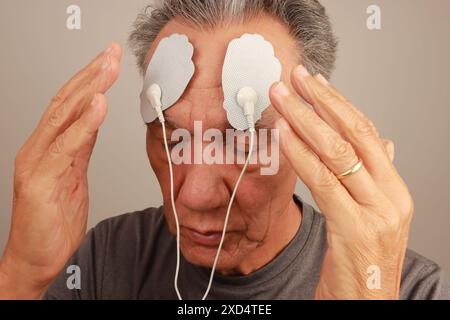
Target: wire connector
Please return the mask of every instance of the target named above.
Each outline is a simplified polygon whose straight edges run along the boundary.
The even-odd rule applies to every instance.
[[[256,91],[251,87],[244,87],[238,92],[237,99],[238,104],[241,106],[247,119],[248,127],[249,125],[250,130],[254,130],[255,126],[254,113],[255,115],[255,106],[258,101],[258,95]]]
[[[155,110],[157,112],[158,118],[161,123],[165,122],[164,114],[163,116],[161,97],[162,99],[162,91],[160,86],[156,84],[153,84],[147,89],[146,94],[147,98],[152,106]]]

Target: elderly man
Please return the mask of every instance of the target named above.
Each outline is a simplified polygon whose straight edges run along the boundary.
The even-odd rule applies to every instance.
[[[186,35],[194,48],[195,73],[183,95],[165,114],[170,121],[169,134],[178,127],[193,132],[194,122],[201,121],[203,128],[227,129],[221,74],[228,43],[246,33],[259,34],[272,44],[282,67],[281,81],[270,88],[271,105],[261,119],[279,131],[281,151],[278,174],[269,176],[259,175],[258,164],[249,166],[236,195],[208,299],[427,299],[450,298],[449,288],[436,264],[405,248],[414,205],[407,187],[392,164],[393,147],[391,142],[381,139],[371,122],[352,105],[327,81],[334,63],[336,42],[323,7],[316,0],[213,0],[197,1],[167,0],[138,16],[130,41],[143,75],[161,39],[176,33]],[[150,163],[158,178],[164,199],[164,206],[127,214],[103,221],[85,235],[88,207],[87,170],[98,132],[107,112],[105,93],[118,78],[121,48],[114,43],[64,86],[51,102],[33,134],[20,150],[16,159],[12,223],[9,240],[0,266],[0,298],[95,299],[176,299],[179,292],[183,298],[200,299],[205,292],[222,233],[227,207],[242,166],[226,164],[174,165],[174,200],[180,227],[181,256],[176,291],[174,283],[177,259],[177,245],[174,209],[171,203],[171,186],[161,126],[157,120],[148,125],[147,148]],[[321,214],[293,194],[297,178],[301,179],[313,194]],[[79,266],[81,271],[81,287],[75,291],[68,288],[66,266]]]

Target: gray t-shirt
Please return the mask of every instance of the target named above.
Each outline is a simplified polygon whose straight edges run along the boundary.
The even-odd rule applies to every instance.
[[[164,207],[148,209],[115,217],[102,222],[89,232],[84,242],[46,293],[45,299],[178,299],[173,286],[176,260],[176,241],[174,236],[169,233],[164,214]],[[313,299],[316,286],[318,282],[324,254],[327,248],[325,218],[311,206],[294,197],[302,211],[302,222],[297,234],[285,249],[271,262],[259,270],[249,275],[228,277],[216,274],[208,299]],[[401,286],[401,299],[450,299],[450,287],[444,279],[440,267],[433,262],[409,250],[405,257]],[[180,267],[179,288],[184,299],[201,299],[209,279],[210,269],[193,265],[182,258]],[[81,289],[68,290],[67,281],[72,273],[65,272],[70,265],[80,266]]]

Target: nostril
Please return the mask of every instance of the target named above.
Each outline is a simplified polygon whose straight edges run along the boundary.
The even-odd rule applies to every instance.
[[[225,183],[217,175],[217,169],[215,174],[214,169],[203,164],[191,169],[191,171],[186,174],[184,182],[180,189],[178,197],[178,202],[189,210],[196,211],[211,211],[216,209],[225,207],[229,201],[229,197]]]
[[[194,190],[194,188],[187,190],[184,185],[180,193],[179,200],[181,204],[191,210],[196,211],[209,211],[217,209],[224,206],[225,201],[222,201],[221,197],[219,194],[211,192],[210,190],[200,191],[202,190]]]

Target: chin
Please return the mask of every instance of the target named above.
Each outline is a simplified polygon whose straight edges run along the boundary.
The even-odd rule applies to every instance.
[[[212,268],[213,266],[217,251],[217,247],[209,247],[198,245],[187,244],[187,245],[182,246],[181,251],[185,259],[191,264],[207,268]],[[216,272],[222,270],[232,270],[239,264],[236,257],[231,257],[222,249],[219,259],[219,261],[216,267]]]

